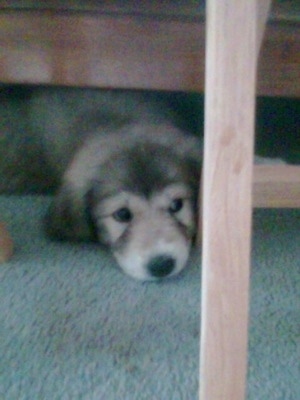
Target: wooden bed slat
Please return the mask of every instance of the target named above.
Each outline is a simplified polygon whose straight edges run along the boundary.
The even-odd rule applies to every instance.
[[[84,12],[73,12],[1,10],[0,15],[0,81],[8,83],[22,83],[131,88],[145,89],[195,91],[204,92],[204,50],[205,24],[203,20],[194,18],[162,18],[139,15],[119,15]],[[295,97],[300,97],[300,86],[295,84],[300,78],[300,24],[275,21],[268,24],[259,62],[257,91],[259,95],[269,95]]]
[[[255,165],[254,170],[253,197],[253,206],[263,208],[300,208],[300,166],[282,165],[263,165],[265,166]]]

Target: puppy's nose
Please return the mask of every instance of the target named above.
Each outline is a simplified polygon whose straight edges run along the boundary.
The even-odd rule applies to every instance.
[[[147,268],[152,277],[162,278],[167,276],[171,274],[175,267],[175,259],[170,256],[166,255],[162,255],[154,257],[150,260],[147,266]]]

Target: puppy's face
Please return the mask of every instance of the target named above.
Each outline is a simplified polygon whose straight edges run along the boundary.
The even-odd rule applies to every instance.
[[[94,203],[93,212],[94,223],[100,240],[109,246],[118,263],[124,272],[137,279],[144,280],[155,280],[175,275],[183,269],[186,264],[189,255],[191,244],[195,231],[195,219],[192,196],[189,188],[182,184],[172,184],[159,191],[155,192],[147,198],[139,195],[124,191],[118,194],[103,199]]]
[[[46,230],[51,237],[70,240],[96,240],[110,248],[122,269],[132,277],[142,280],[155,280],[175,275],[183,269],[186,264],[195,232],[196,216],[196,205],[199,180],[200,163],[190,157],[189,152],[183,156],[177,152],[177,146],[167,147],[140,143],[134,147],[115,153],[92,170],[92,178],[87,181],[84,189],[75,187],[76,179],[65,181],[46,217]],[[77,171],[75,178],[82,175]]]

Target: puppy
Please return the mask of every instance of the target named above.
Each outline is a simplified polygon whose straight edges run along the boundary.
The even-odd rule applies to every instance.
[[[149,93],[48,88],[34,90],[20,109],[22,114],[26,115],[26,138],[30,153],[36,155],[35,166],[36,187],[45,188],[45,182],[52,187],[58,186],[56,194],[45,219],[45,230],[51,238],[63,240],[96,241],[110,249],[123,271],[132,277],[141,280],[156,280],[172,276],[180,272],[186,265],[196,230],[197,204],[202,147],[201,141],[178,127],[176,117],[167,105]],[[6,161],[6,180],[0,189],[12,192],[28,184],[23,173],[17,179],[16,166]],[[22,156],[13,152],[19,163]],[[6,108],[6,119],[10,115]],[[13,138],[18,134],[14,131]]]

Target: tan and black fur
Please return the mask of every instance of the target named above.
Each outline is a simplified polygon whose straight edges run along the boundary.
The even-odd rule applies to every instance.
[[[95,240],[109,248],[124,271],[137,279],[146,280],[171,276],[182,270],[186,264],[196,229],[196,209],[202,146],[200,140],[179,128],[174,114],[152,95],[137,92],[107,91],[46,88],[35,90],[27,97],[9,105],[5,91],[1,93],[0,115],[2,119],[0,151],[0,172],[1,176],[0,193],[42,192],[48,188],[56,188],[56,194],[45,219],[45,230],[52,238],[71,240]],[[20,134],[24,135],[23,146],[17,144],[20,139]]]

